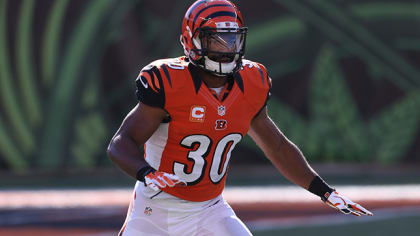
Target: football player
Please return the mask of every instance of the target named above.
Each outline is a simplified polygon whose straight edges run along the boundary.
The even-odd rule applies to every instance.
[[[200,0],[193,3],[187,11],[183,20],[180,40],[186,56],[154,61],[142,69],[136,80],[138,103],[129,113],[110,142],[107,152],[112,161],[129,175],[138,180],[135,189],[126,220],[120,232],[123,236],[142,235],[252,235],[221,195],[224,188],[227,170],[232,151],[245,135],[250,135],[272,163],[287,179],[317,195],[325,202],[346,214],[361,215],[373,215],[368,210],[342,196],[322,180],[309,165],[298,147],[284,136],[267,114],[266,103],[270,96],[271,80],[262,64],[244,59],[245,45],[247,31],[241,14],[236,6],[227,0]],[[141,148],[144,144],[144,157],[142,157]]]

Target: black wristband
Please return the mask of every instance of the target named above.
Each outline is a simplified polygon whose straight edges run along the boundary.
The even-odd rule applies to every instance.
[[[146,166],[139,169],[136,174],[136,179],[142,182],[146,181],[144,180],[145,176],[151,172],[155,172],[155,169],[148,165],[146,165]]]
[[[322,198],[320,199],[325,202],[331,193],[336,190],[332,188],[323,180],[318,176],[316,176],[312,181],[309,186],[308,191]]]

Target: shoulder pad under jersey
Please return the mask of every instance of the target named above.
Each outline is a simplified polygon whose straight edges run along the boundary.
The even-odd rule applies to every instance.
[[[241,71],[246,74],[252,74],[252,83],[257,86],[260,87],[271,89],[271,79],[268,75],[268,73],[264,65],[261,64],[257,62],[255,62],[248,60],[243,59],[243,65]],[[255,73],[258,76],[254,76]]]

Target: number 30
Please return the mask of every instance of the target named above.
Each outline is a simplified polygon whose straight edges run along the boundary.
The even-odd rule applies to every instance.
[[[187,159],[194,162],[192,169],[189,172],[187,165],[177,162],[175,162],[173,166],[174,174],[184,181],[188,182],[188,185],[194,185],[201,181],[204,175],[207,165],[206,158],[211,149],[212,143],[211,139],[207,136],[203,135],[190,135],[183,139],[180,144],[184,147],[190,149],[194,149],[197,144],[198,146],[196,149],[188,153]],[[234,133],[226,136],[219,141],[216,145],[209,173],[210,180],[216,185],[225,175],[232,151],[236,145],[242,138],[242,134]],[[225,162],[222,164],[223,156],[227,156]]]

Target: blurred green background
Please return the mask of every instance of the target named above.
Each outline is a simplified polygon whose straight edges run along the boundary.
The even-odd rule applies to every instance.
[[[286,135],[301,148],[312,163],[364,163],[385,165],[420,163],[420,1],[342,0],[292,0],[241,1],[234,1],[239,5],[249,30],[245,57],[265,64],[273,80],[273,96],[269,103],[270,114]],[[134,80],[142,67],[155,59],[182,55],[182,49],[178,39],[183,15],[192,1],[146,0],[71,0],[0,0],[0,172],[27,173],[31,171],[61,172],[68,170],[90,170],[112,166],[105,154],[106,145],[128,111],[136,104]],[[249,139],[245,139],[237,153],[241,159],[232,158],[232,162],[249,163],[261,162],[261,154]]]
[[[263,63],[267,67],[273,82],[272,98],[269,102],[269,113],[285,134],[300,147],[310,162],[333,184],[420,183],[420,149],[420,2],[416,0],[275,0],[255,1],[233,0],[239,7],[249,28],[245,58]],[[137,103],[134,82],[140,69],[155,59],[183,55],[179,39],[183,14],[193,1],[167,0],[0,0],[0,188],[21,186],[30,187],[86,187],[130,186],[134,181],[123,174],[106,157],[105,151],[110,139],[129,110]],[[364,221],[343,225],[312,226],[259,232],[255,235],[306,235],[310,234],[329,235],[334,231],[344,235],[398,235],[403,232],[407,235],[418,235],[418,215],[396,219],[376,218],[375,222]],[[246,185],[263,184],[284,184],[285,180],[268,163],[250,138],[245,138],[234,154],[228,185]],[[122,222],[115,222],[113,227],[118,228]],[[264,164],[256,169],[255,164]]]

